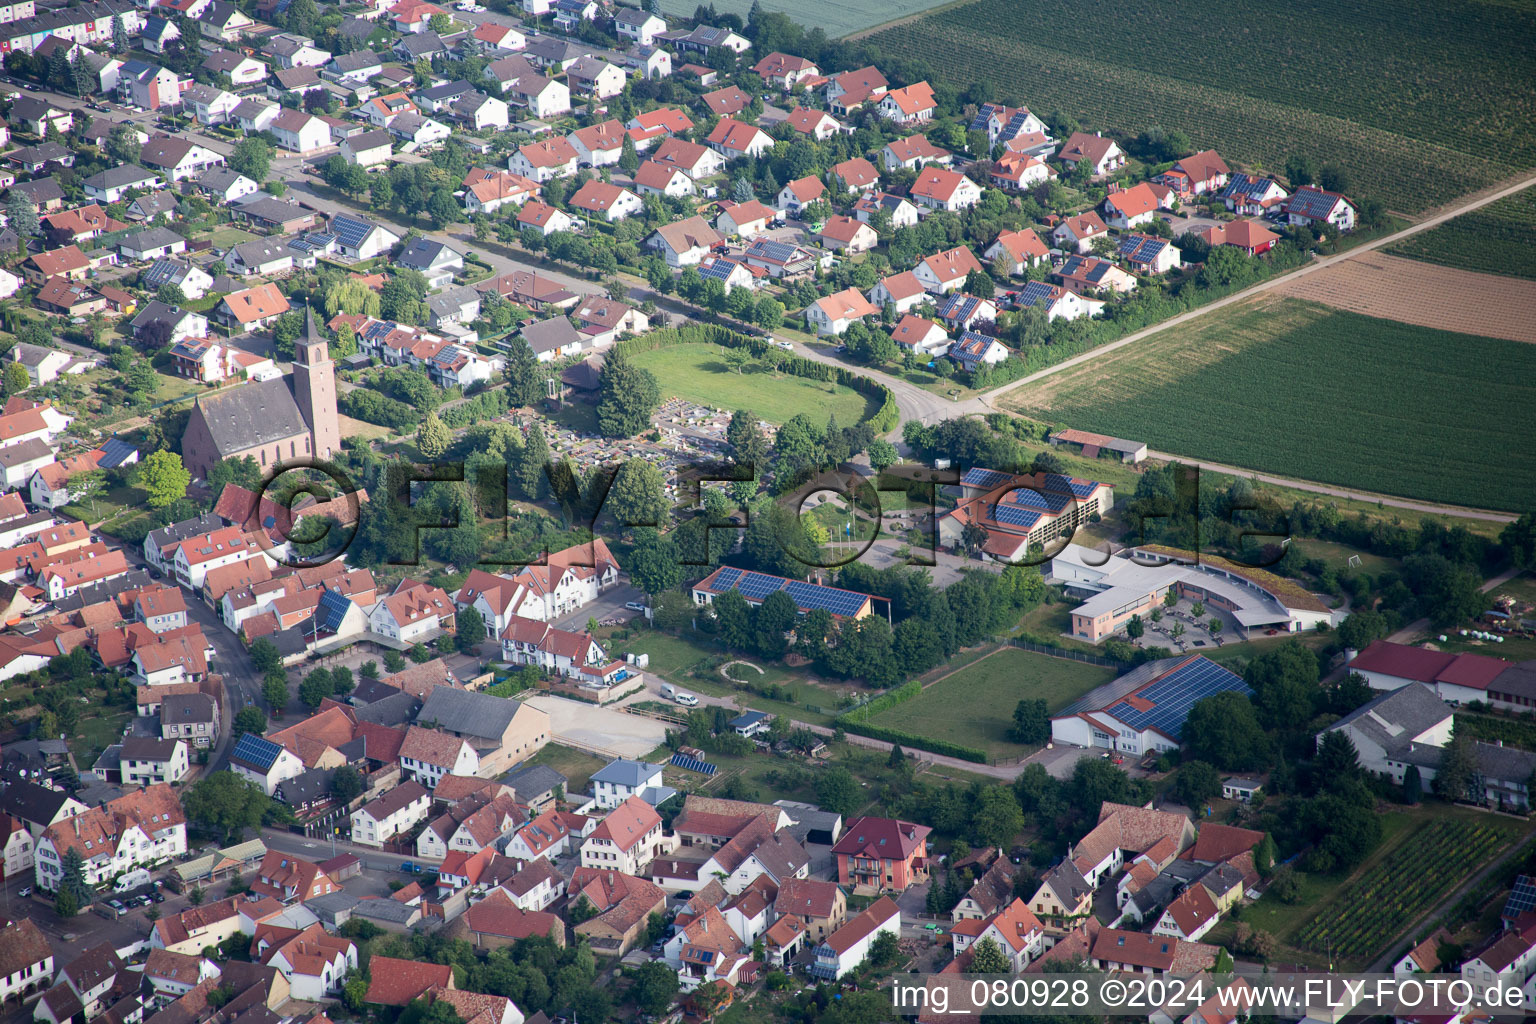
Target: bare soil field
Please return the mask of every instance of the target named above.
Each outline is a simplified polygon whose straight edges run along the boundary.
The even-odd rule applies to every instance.
[[[1276,287],[1278,294],[1315,301],[1343,310],[1447,331],[1536,343],[1536,282],[1455,269],[1373,251],[1341,262],[1316,273],[1301,275]]]

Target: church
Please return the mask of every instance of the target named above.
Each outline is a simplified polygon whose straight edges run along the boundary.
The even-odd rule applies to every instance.
[[[305,336],[296,341],[291,375],[242,385],[197,398],[184,434],[182,449],[185,466],[195,478],[206,479],[213,466],[223,459],[251,456],[264,472],[278,462],[292,462],[302,458],[328,459],[340,446],[334,363],[329,359],[327,342],[317,334],[312,312],[307,307]]]

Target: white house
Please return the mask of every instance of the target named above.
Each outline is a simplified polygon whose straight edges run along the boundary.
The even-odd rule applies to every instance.
[[[258,940],[258,947],[265,963],[278,969],[288,982],[292,999],[315,1003],[335,999],[341,993],[346,977],[358,968],[356,945],[349,939],[328,934],[318,922],[267,951],[269,939]]]
[[[1324,224],[1342,232],[1349,232],[1355,227],[1357,220],[1357,211],[1344,195],[1310,186],[1306,186],[1297,190],[1286,202],[1284,208],[1289,223],[1307,225]]]
[[[614,30],[621,39],[627,39],[646,47],[653,46],[657,33],[667,31],[667,22],[660,17],[642,9],[624,7],[618,7],[614,13]]]
[[[909,191],[912,200],[921,206],[954,212],[975,206],[981,199],[981,187],[961,173],[943,168],[930,167],[922,170]]]
[[[1012,973],[1018,973],[1045,950],[1045,934],[1043,926],[1022,899],[1015,898],[1011,904],[996,914],[989,920],[976,938],[976,943],[989,938],[1009,957]]]
[[[428,818],[432,795],[417,781],[405,781],[383,795],[369,802],[350,816],[352,843],[381,849],[393,837],[408,832],[417,823]]]
[[[664,833],[660,817],[651,805],[638,796],[632,796],[609,812],[581,845],[579,864],[583,867],[616,870],[626,875],[641,876],[654,858],[673,844]]]
[[[173,787],[161,784],[133,791],[46,828],[36,844],[35,885],[46,891],[55,892],[63,876],[62,859],[71,848],[80,852],[84,862],[83,879],[88,886],[97,886],[134,867],[149,865],[177,857],[186,852],[186,817]]]
[[[343,140],[339,147],[340,154],[347,163],[357,165],[365,168],[389,162],[393,152],[393,138],[386,129],[375,129],[356,134]]]
[[[402,770],[428,789],[434,789],[444,775],[475,776],[479,770],[479,759],[473,747],[465,739],[437,730],[412,725],[409,729],[401,746],[399,756]]]
[[[829,935],[814,951],[815,959],[810,966],[811,975],[821,980],[834,981],[851,972],[867,958],[871,944],[883,933],[900,940],[901,914],[899,907],[887,896],[881,896],[877,901]]]
[[[806,308],[805,315],[807,325],[819,335],[842,335],[850,324],[865,317],[880,314],[880,308],[875,306],[853,287],[818,300]]]
[[[270,797],[279,784],[303,773],[306,767],[297,756],[279,744],[250,732],[239,737],[229,761],[229,770],[251,781],[261,788]]]
[[[615,808],[631,797],[664,788],[662,780],[663,765],[620,759],[609,763],[590,777],[595,806],[601,809]]]
[[[189,770],[188,745],[184,741],[132,736],[125,739],[121,745],[120,766],[122,781],[125,786],[141,786],[181,782]]]
[[[21,917],[0,927],[0,959],[8,973],[0,976],[0,1001],[9,1003],[13,996],[24,999],[33,993],[48,989],[52,983],[54,974],[54,954],[46,936],[29,917]],[[7,878],[12,873],[7,869]]]
[[[440,589],[427,584],[404,579],[393,593],[375,604],[369,615],[369,627],[372,632],[407,645],[425,641],[452,627],[454,609],[452,600]]]

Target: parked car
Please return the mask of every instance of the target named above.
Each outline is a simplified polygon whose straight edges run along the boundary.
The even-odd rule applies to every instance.
[[[645,607],[644,603],[631,601],[626,603],[624,607],[629,610],[637,611],[641,612],[645,611]]]
[[[28,886],[23,886],[18,892],[18,897],[28,897],[32,895],[32,887]]]

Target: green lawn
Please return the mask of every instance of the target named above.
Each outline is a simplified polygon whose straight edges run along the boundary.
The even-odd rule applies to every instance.
[[[82,714],[75,735],[70,741],[70,747],[81,770],[88,769],[107,746],[120,741],[123,729],[130,716],[129,710],[124,708],[109,708],[102,704],[100,691],[93,690],[91,694],[91,707],[81,707]]]
[[[1342,575],[1358,572],[1374,576],[1389,571],[1395,571],[1400,568],[1399,560],[1365,551],[1345,544],[1301,537],[1293,542],[1305,558],[1319,558]],[[1352,569],[1349,565],[1350,557],[1359,557],[1359,566]]]
[[[1492,596],[1499,596],[1508,595],[1520,601],[1536,604],[1536,575],[1528,573],[1516,577],[1492,591]]]
[[[558,771],[567,778],[567,794],[587,793],[590,776],[607,764],[606,759],[555,743],[549,743],[527,763],[545,765]]]
[[[1016,704],[1024,698],[1044,698],[1053,713],[1097,686],[1116,677],[1113,670],[1007,646],[926,688],[919,697],[888,709],[870,719],[874,724],[942,739],[1001,756],[1021,755],[1031,749],[1006,738]]]
[[[674,397],[723,410],[749,409],[762,419],[781,424],[803,411],[819,426],[832,414],[844,426],[859,422],[876,411],[873,402],[848,387],[774,373],[749,363],[739,375],[728,367],[717,347],[702,344],[674,346],[636,353],[633,360],[657,376],[663,398]]]

